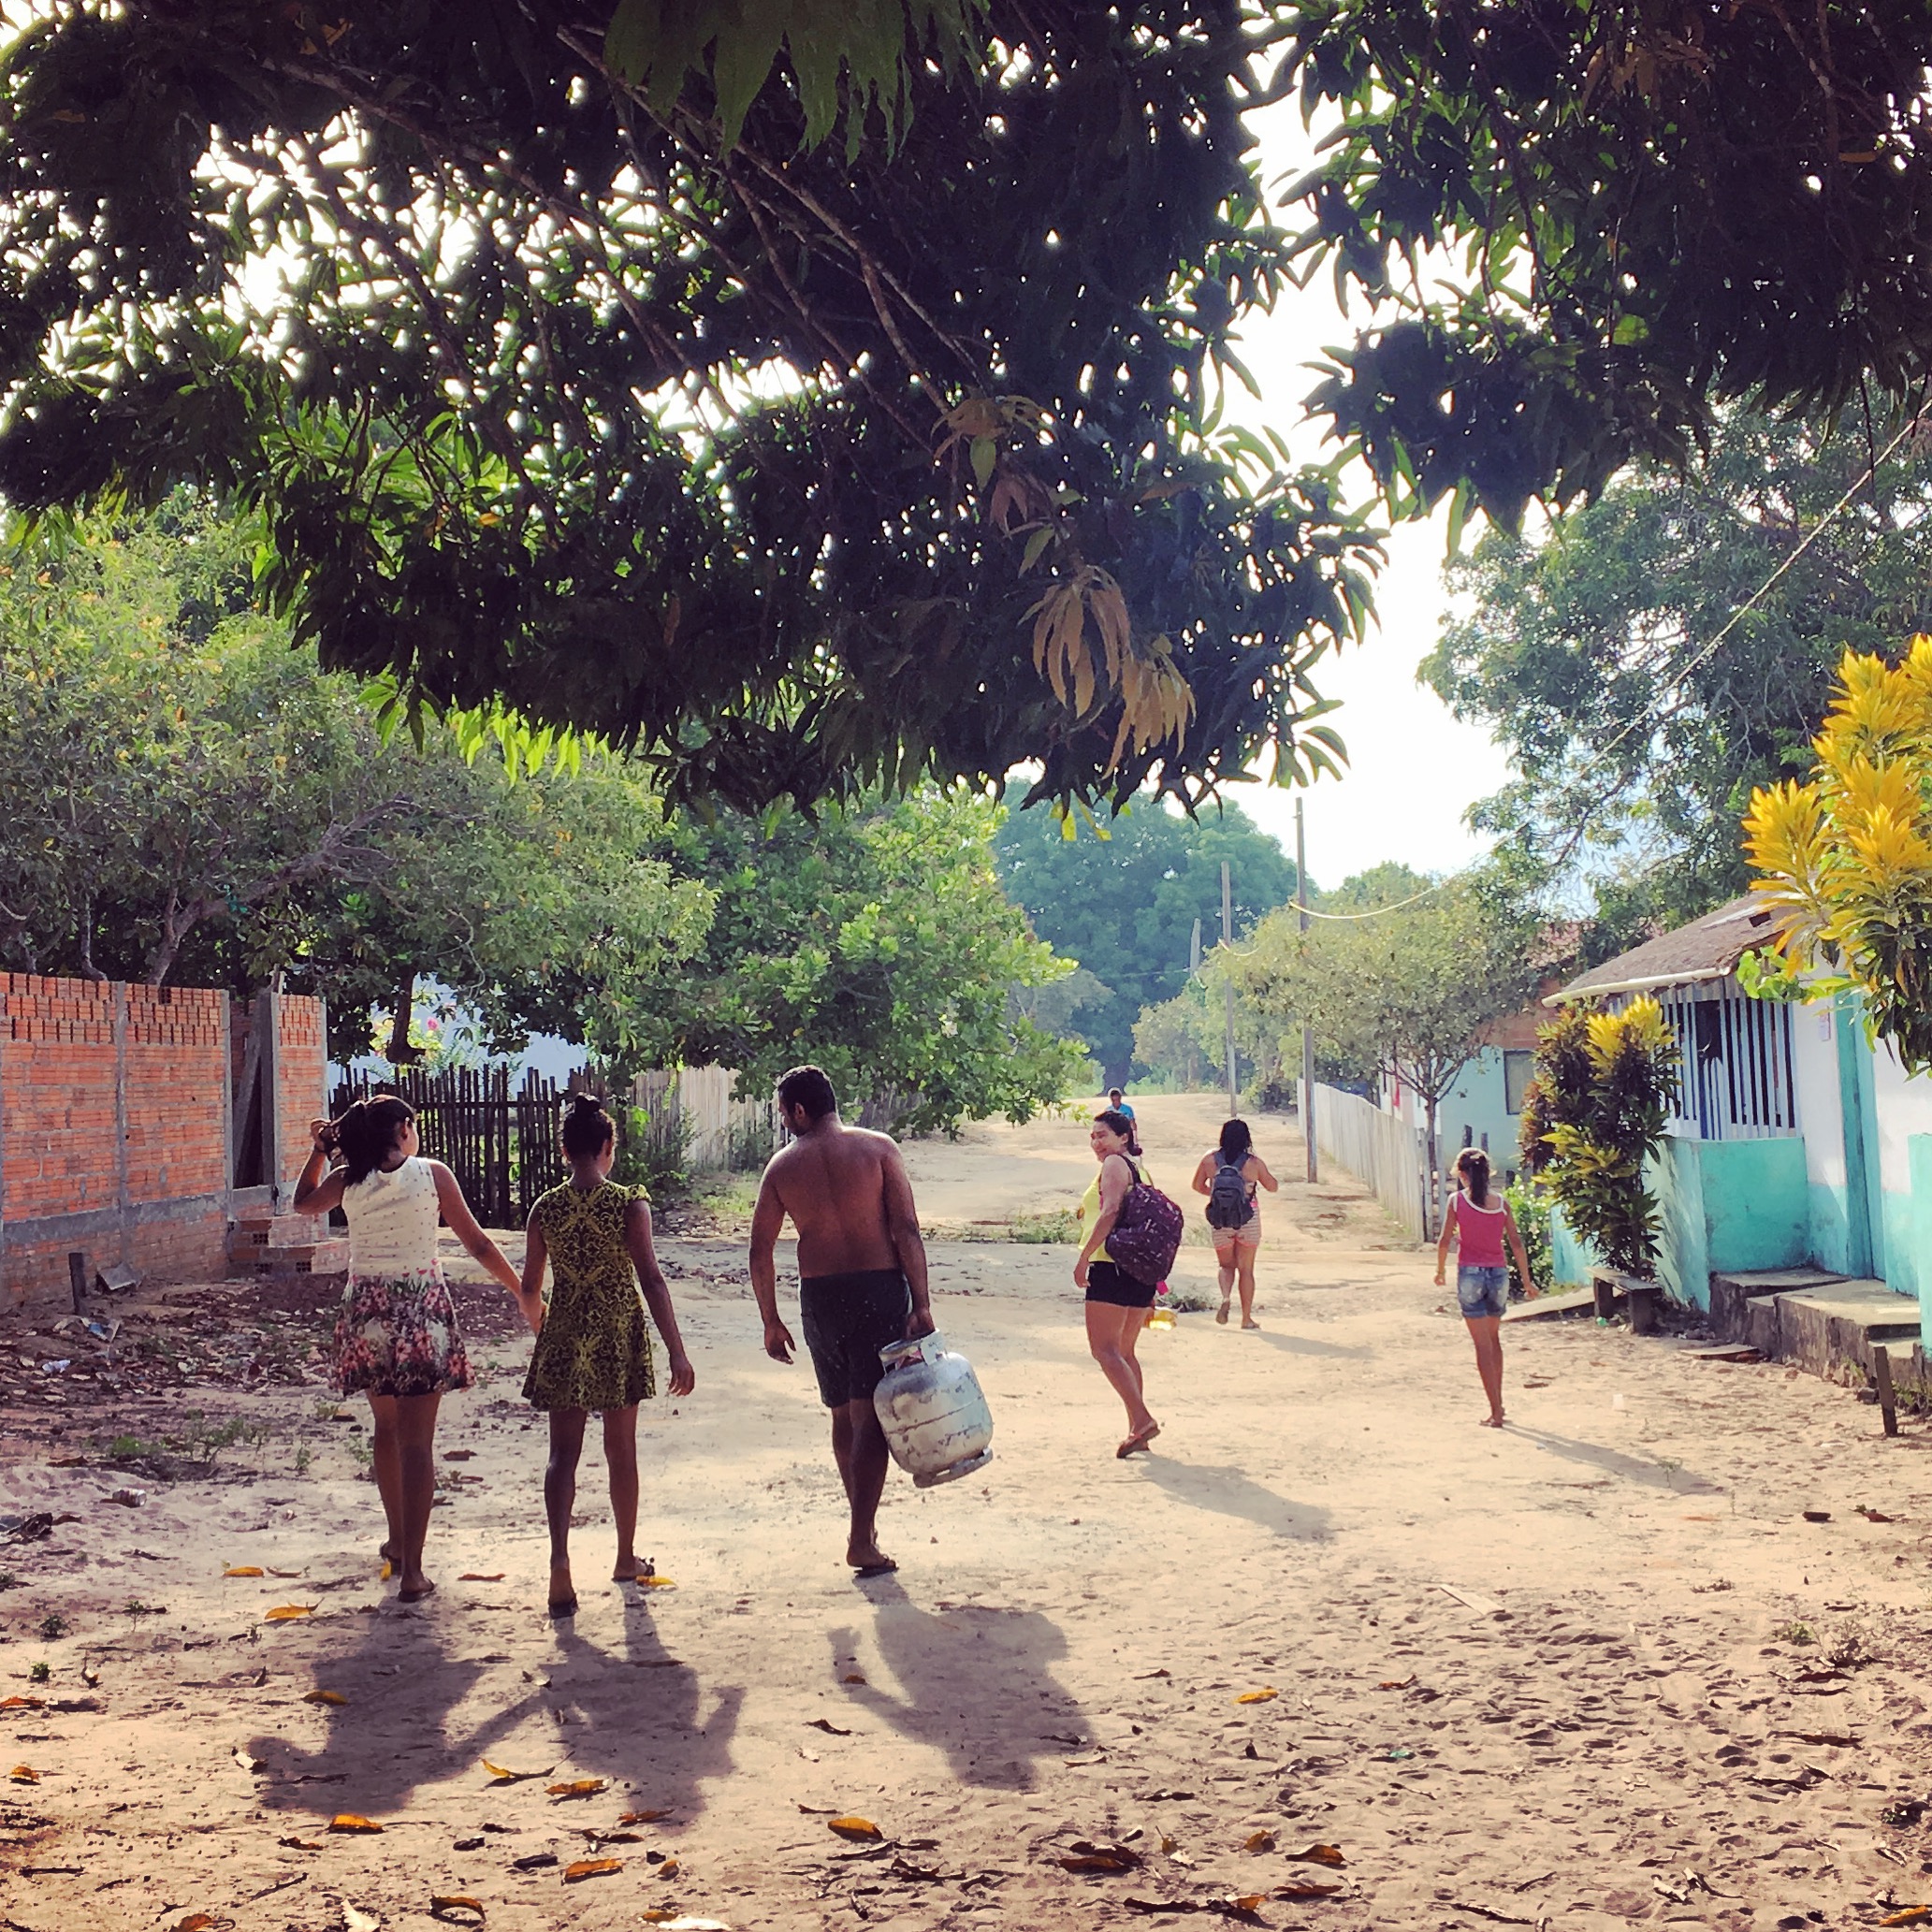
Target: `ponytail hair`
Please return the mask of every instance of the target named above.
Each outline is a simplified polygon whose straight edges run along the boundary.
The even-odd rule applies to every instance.
[[[564,1155],[574,1159],[589,1159],[598,1156],[615,1139],[615,1124],[597,1094],[578,1092],[572,1095],[561,1123],[560,1140]]]
[[[1142,1156],[1142,1150],[1138,1140],[1135,1120],[1126,1113],[1110,1108],[1096,1114],[1095,1122],[1126,1140],[1129,1154],[1137,1157]]]
[[[355,1186],[382,1166],[394,1151],[402,1129],[415,1120],[414,1109],[399,1096],[385,1093],[354,1102],[326,1131],[325,1145],[340,1155],[344,1167],[344,1186]]]
[[[1487,1206],[1490,1177],[1490,1163],[1488,1154],[1479,1148],[1470,1147],[1461,1151],[1457,1157],[1454,1171],[1466,1187],[1473,1204],[1479,1208]]]

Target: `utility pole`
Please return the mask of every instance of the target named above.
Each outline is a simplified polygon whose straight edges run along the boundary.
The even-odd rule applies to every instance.
[[[1235,1039],[1235,996],[1231,974],[1232,939],[1231,879],[1229,864],[1224,860],[1221,865],[1223,945],[1228,955],[1226,981],[1226,1048],[1229,1112],[1231,1117],[1239,1112],[1239,1098]]]
[[[1301,1122],[1304,1133],[1307,1180],[1312,1185],[1317,1179],[1317,1158],[1315,1126],[1315,1073],[1312,1032],[1305,1010],[1301,1027],[1302,1066],[1301,1083]],[[1300,932],[1305,935],[1309,929],[1302,798],[1296,796],[1297,885],[1298,923]]]
[[[1201,963],[1202,920],[1197,915],[1192,925],[1189,977],[1190,984],[1198,979]],[[1198,1082],[1198,1050],[1191,1033],[1188,1055],[1187,1082],[1190,1093],[1197,1089]]]

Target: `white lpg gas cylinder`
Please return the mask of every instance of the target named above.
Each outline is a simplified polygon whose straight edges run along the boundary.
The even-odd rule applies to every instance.
[[[875,1392],[874,1404],[893,1458],[920,1487],[929,1487],[962,1476],[990,1462],[993,1422],[988,1405],[968,1360],[949,1349],[936,1331],[921,1338],[893,1343],[879,1351],[886,1372]]]

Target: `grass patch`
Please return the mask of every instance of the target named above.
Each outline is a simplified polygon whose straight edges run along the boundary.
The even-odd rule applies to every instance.
[[[1777,1640],[1794,1646],[1813,1645],[1817,1642],[1816,1633],[1805,1622],[1794,1620],[1782,1626],[1773,1634]]]
[[[1024,1244],[1079,1244],[1082,1238],[1079,1217],[1073,1210],[1063,1208],[1013,1216],[1008,1225],[1007,1238],[1013,1242]]]
[[[45,1641],[56,1641],[69,1634],[70,1627],[65,1619],[56,1611],[46,1616],[36,1627],[36,1634]]]

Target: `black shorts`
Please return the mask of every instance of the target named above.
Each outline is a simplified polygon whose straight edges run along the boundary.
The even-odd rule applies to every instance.
[[[899,1269],[884,1269],[802,1278],[800,1287],[801,1326],[825,1406],[835,1408],[852,1402],[870,1401],[884,1372],[878,1352],[889,1343],[903,1340],[911,1306],[909,1289]]]
[[[1149,1308],[1156,1298],[1157,1286],[1146,1284],[1126,1273],[1111,1260],[1097,1260],[1090,1263],[1085,1300],[1127,1308]]]

